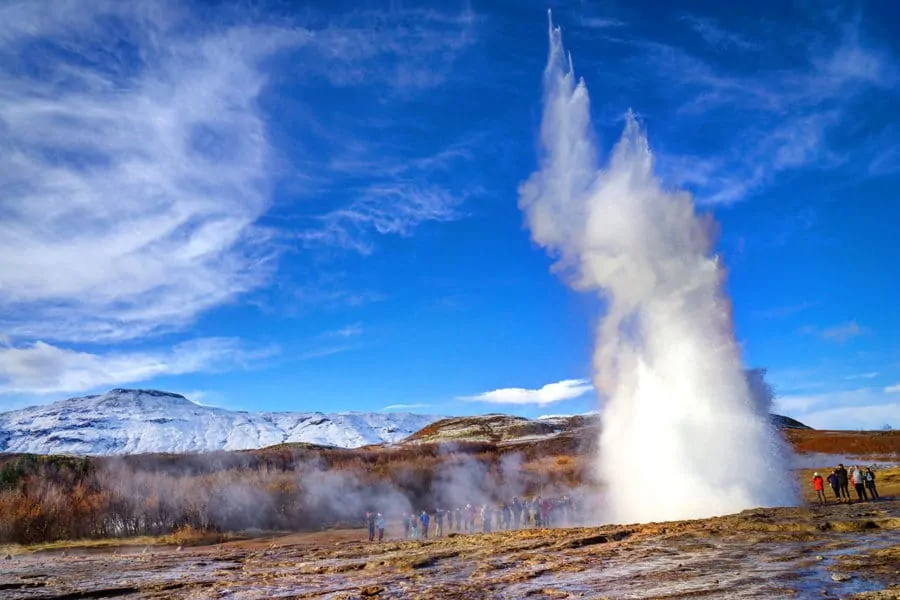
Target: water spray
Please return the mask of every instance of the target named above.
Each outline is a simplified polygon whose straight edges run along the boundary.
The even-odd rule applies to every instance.
[[[594,363],[594,384],[604,401],[597,468],[605,485],[606,521],[641,522],[714,516],[760,506],[790,505],[796,502],[796,491],[789,469],[789,449],[768,416],[771,400],[753,393],[744,371],[734,333],[730,302],[723,287],[724,269],[713,251],[715,221],[696,212],[690,193],[666,191],[654,175],[653,158],[646,136],[632,112],[626,113],[624,132],[603,166],[590,120],[590,98],[583,78],[576,81],[571,57],[564,53],[561,31],[550,20],[550,51],[545,72],[539,168],[520,188],[520,208],[524,211],[534,240],[559,260],[556,267],[574,289],[594,293],[606,303],[606,313],[598,327]]]

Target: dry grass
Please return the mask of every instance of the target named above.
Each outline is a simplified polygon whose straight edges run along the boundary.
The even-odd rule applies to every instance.
[[[858,455],[890,458],[900,456],[900,431],[832,431],[810,430],[786,430],[786,436],[798,453],[813,453]]]
[[[175,546],[194,547],[249,540],[271,536],[272,532],[260,532],[255,535],[248,534],[224,533],[199,529],[189,526],[177,529],[173,534],[154,536],[142,536],[118,538],[67,540],[27,545],[13,544],[0,545],[0,555],[15,555],[46,552],[57,552],[77,550],[107,550],[121,548],[137,548]]]
[[[186,525],[178,528],[171,534],[162,538],[163,543],[180,546],[200,546],[218,544],[235,538],[222,533],[205,529],[197,528],[190,525]]]
[[[27,545],[11,544],[0,545],[0,554],[14,556],[19,554],[45,552],[56,552],[77,549],[102,549],[155,546],[169,544],[166,540],[167,536],[137,536],[139,537],[95,539],[69,540]]]

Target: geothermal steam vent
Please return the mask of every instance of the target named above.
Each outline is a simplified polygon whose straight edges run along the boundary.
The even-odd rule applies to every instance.
[[[646,137],[631,112],[626,115],[625,130],[602,169],[591,128],[589,94],[583,80],[575,80],[571,58],[565,58],[560,29],[551,24],[549,57],[545,72],[539,169],[520,187],[520,202],[535,241],[551,252],[572,288],[598,294],[606,303],[606,314],[599,327],[594,358],[594,384],[605,400],[598,469],[606,485],[607,519],[614,522],[641,522],[713,516],[760,506],[788,505],[795,501],[793,483],[787,468],[787,446],[767,419],[769,399],[751,395],[735,340],[729,301],[722,286],[723,271],[712,251],[711,220],[697,215],[690,194],[664,191],[653,174],[653,159]]]

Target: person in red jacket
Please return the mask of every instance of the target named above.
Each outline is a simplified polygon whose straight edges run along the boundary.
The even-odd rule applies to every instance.
[[[820,505],[824,505],[826,501],[824,490],[824,481],[818,472],[815,472],[812,480],[813,484],[815,490],[817,495],[817,499]]]

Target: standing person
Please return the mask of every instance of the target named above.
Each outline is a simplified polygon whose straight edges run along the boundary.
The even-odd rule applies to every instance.
[[[541,498],[539,495],[532,500],[532,506],[534,526],[538,528],[542,527]]]
[[[816,491],[817,499],[820,505],[824,505],[826,502],[824,490],[824,481],[818,472],[815,472],[812,481],[815,491]]]
[[[411,533],[411,538],[418,538],[418,520],[416,515],[413,511],[409,515],[409,521]]]
[[[430,518],[424,509],[420,515],[419,519],[422,527],[422,535],[423,539],[428,539],[428,533]]]
[[[841,500],[846,499],[847,503],[851,503],[849,491],[849,479],[847,470],[841,462],[835,471],[838,481]]]
[[[438,536],[443,538],[443,528],[444,512],[441,508],[436,509],[435,517],[437,525]]]
[[[878,499],[879,497],[876,487],[875,478],[875,474],[873,470],[869,467],[867,467],[864,475],[865,485],[872,499]]]
[[[409,539],[410,535],[410,524],[409,515],[404,512],[401,516],[403,527],[403,539]]]
[[[381,513],[377,513],[375,521],[375,525],[378,532],[378,541],[381,542],[383,541],[385,530],[385,519]]]
[[[453,532],[454,514],[454,509],[452,508],[447,511],[448,528],[449,532]]]
[[[368,538],[370,542],[374,541],[375,533],[375,519],[376,521],[375,513],[369,510],[366,514],[366,518],[368,530]]]
[[[512,505],[512,512],[514,529],[518,530],[520,527],[521,514],[522,510],[522,505],[517,496],[513,498]]]
[[[864,476],[861,469],[858,465],[852,468],[850,475],[856,491],[859,501],[868,501],[868,497],[866,493]]]
[[[551,527],[551,509],[553,508],[553,504],[551,499],[544,499],[540,504],[541,520],[544,527]]]
[[[829,474],[827,479],[830,485],[837,500],[840,501],[840,496],[838,479],[834,469]]]

